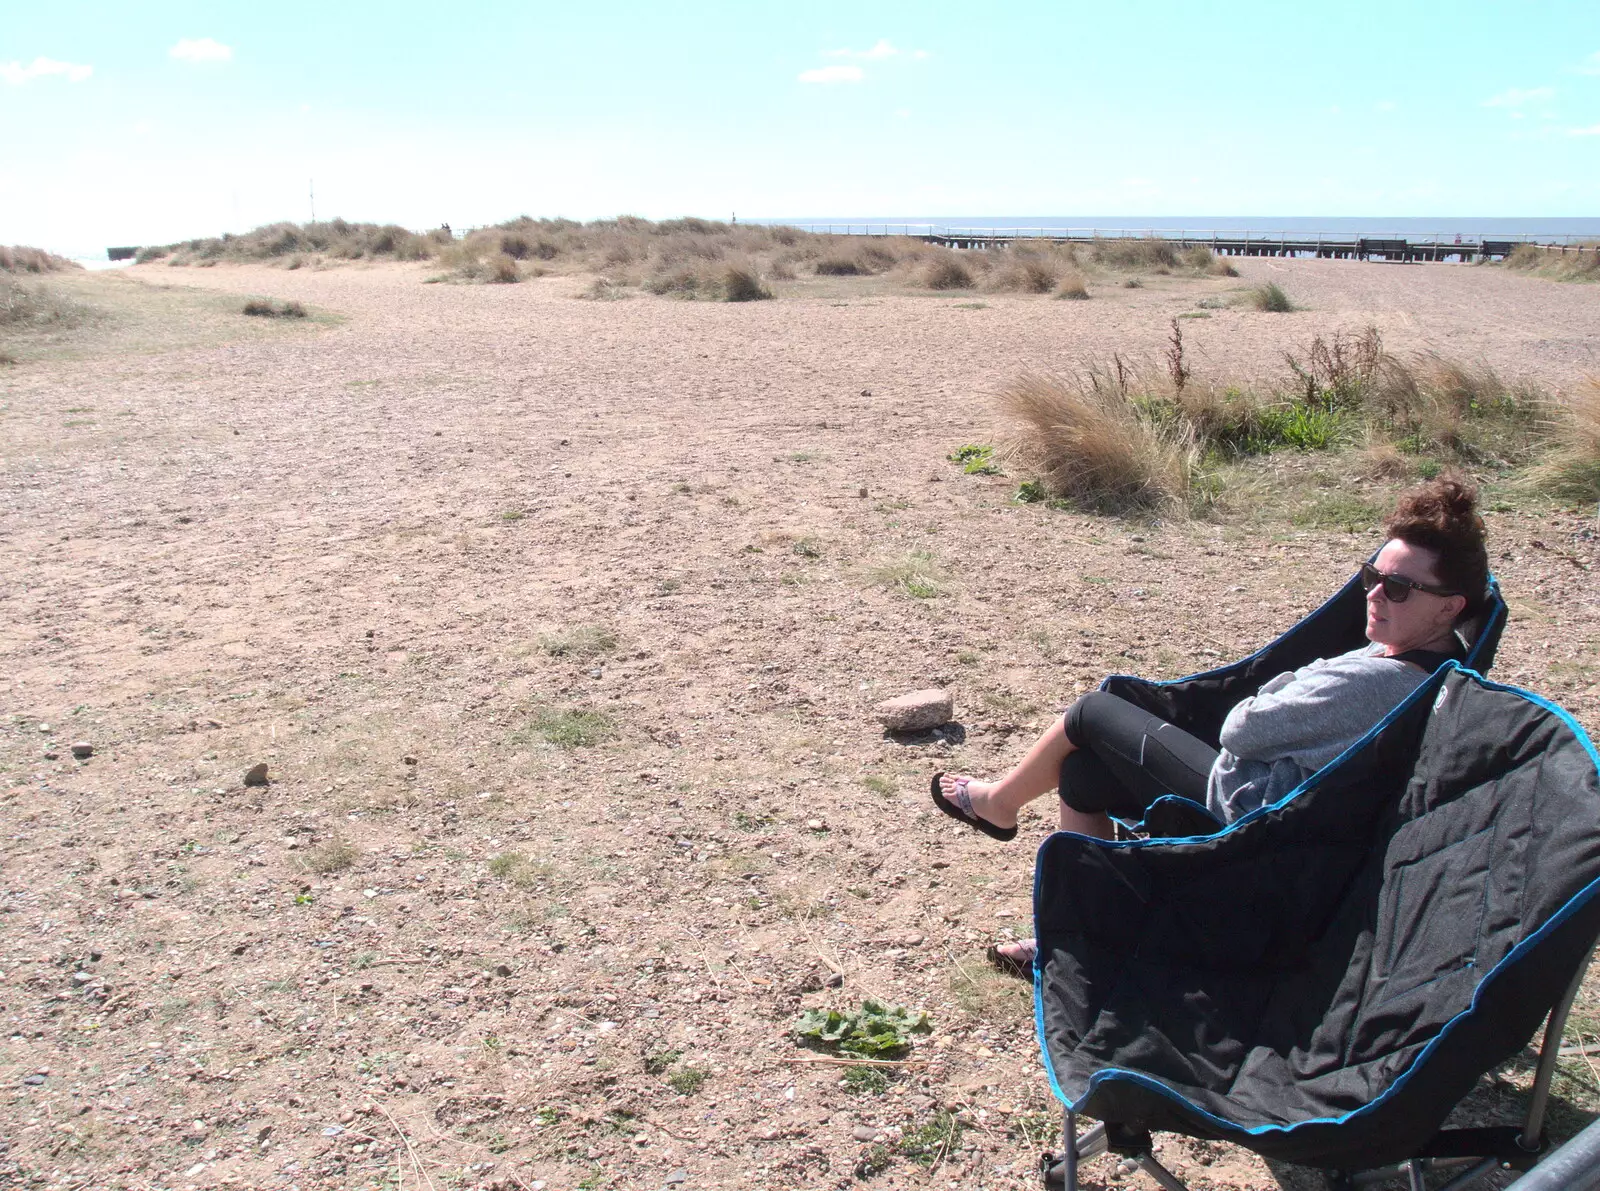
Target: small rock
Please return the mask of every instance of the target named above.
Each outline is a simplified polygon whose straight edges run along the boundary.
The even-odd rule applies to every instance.
[[[244,772],[243,779],[243,785],[247,787],[263,787],[269,784],[267,763],[263,762],[253,765]]]
[[[348,1124],[354,1121],[355,1117],[355,1113],[350,1110],[344,1110],[339,1115],[339,1122],[342,1124]]]
[[[865,498],[869,495],[867,486],[861,486],[858,490],[858,496],[861,498]]]
[[[45,1084],[46,1076],[37,1073],[24,1077],[22,1082],[27,1085],[37,1086]]]
[[[73,983],[81,985],[89,983],[93,978],[92,973],[80,970],[73,973],[72,978]]]
[[[687,1181],[688,1175],[686,1171],[682,1169],[677,1169],[670,1173],[665,1180],[666,1185],[671,1186],[682,1184]]]
[[[757,1131],[756,1136],[758,1140],[767,1141],[772,1141],[777,1140],[780,1136],[780,1130],[772,1127],[767,1127]]]
[[[949,722],[953,716],[953,697],[945,690],[934,688],[915,691],[881,702],[873,710],[886,730],[898,732],[914,732],[936,727]]]
[[[47,723],[42,723],[38,725],[38,730],[43,734],[48,734],[51,730],[51,726]]]
[[[43,759],[53,761],[59,759],[60,753],[52,749],[47,749],[43,754]]]
[[[818,832],[826,830],[826,824],[821,818],[813,818],[806,821],[806,828],[811,831]]]
[[[94,754],[94,746],[91,742],[85,741],[77,741],[70,744],[70,750],[74,758],[82,760],[88,758]]]
[[[872,390],[869,388],[860,391],[860,396],[867,397],[872,395]]]
[[[416,766],[418,763],[418,757],[409,754],[402,757],[403,764],[407,766]]]
[[[512,970],[507,964],[499,964],[493,970],[494,975],[500,977],[508,977],[512,975]]]
[[[602,669],[598,668],[594,668],[589,671],[589,676],[594,679],[598,679],[602,677],[603,673]]]
[[[868,1143],[877,1141],[879,1136],[878,1131],[870,1127],[862,1125],[857,1125],[852,1130],[852,1135],[854,1139],[860,1142]]]

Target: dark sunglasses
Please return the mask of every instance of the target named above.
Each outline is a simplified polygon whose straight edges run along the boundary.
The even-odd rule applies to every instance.
[[[1360,578],[1365,591],[1370,592],[1381,583],[1384,596],[1389,602],[1398,604],[1406,601],[1413,590],[1444,597],[1460,594],[1447,588],[1421,583],[1399,576],[1385,574],[1370,564],[1363,564],[1360,570]]]

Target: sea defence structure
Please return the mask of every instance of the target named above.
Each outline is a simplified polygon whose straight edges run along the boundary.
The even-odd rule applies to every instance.
[[[1177,249],[1204,247],[1221,256],[1309,257],[1398,261],[1462,261],[1505,258],[1520,244],[1527,243],[1558,252],[1581,251],[1586,247],[1577,236],[1500,235],[1496,237],[1458,234],[1438,234],[1416,238],[1331,232],[1282,232],[1100,229],[1092,228],[964,228],[903,224],[800,224],[800,230],[822,234],[865,236],[905,236],[957,249],[992,249],[1025,242],[1086,245],[1113,240],[1162,240]]]

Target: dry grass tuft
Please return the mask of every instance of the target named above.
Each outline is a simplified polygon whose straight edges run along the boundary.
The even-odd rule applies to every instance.
[[[723,271],[721,282],[723,300],[729,302],[743,302],[773,299],[774,293],[763,284],[759,274],[753,265],[741,262],[728,264]]]
[[[1525,478],[1525,486],[1561,501],[1577,504],[1600,502],[1600,378],[1591,378],[1585,385],[1556,406],[1552,417],[1557,445],[1548,457],[1530,469]]]
[[[17,280],[7,279],[0,282],[0,327],[21,331],[70,328],[85,322],[95,313],[89,306],[66,297],[44,284],[29,285]]]
[[[951,251],[945,250],[933,256],[921,273],[921,283],[930,289],[942,291],[972,288],[973,276],[967,265]]]
[[[302,304],[296,299],[276,305],[271,299],[254,298],[247,301],[242,308],[244,315],[271,318],[287,318],[302,319],[307,317],[307,312]]]
[[[1019,427],[1006,452],[1036,474],[1050,495],[1097,511],[1118,513],[1185,505],[1197,457],[1191,437],[1183,431],[1165,428],[1146,417],[1118,378],[1100,369],[1071,380],[1038,374],[1024,374],[1000,393],[999,406]]]
[[[1587,244],[1563,251],[1542,248],[1531,244],[1518,244],[1503,262],[1505,267],[1563,281],[1590,281],[1600,279],[1600,245]]]
[[[1276,313],[1291,312],[1296,309],[1286,293],[1275,283],[1270,282],[1253,288],[1247,295],[1247,304],[1257,311]]]
[[[1055,296],[1060,299],[1071,300],[1086,300],[1090,297],[1083,276],[1074,270],[1061,275]]]
[[[0,272],[38,274],[71,270],[81,270],[82,266],[70,260],[40,249],[24,246],[0,246]]]
[[[1168,272],[1180,266],[1177,249],[1168,240],[1152,237],[1143,239],[1108,239],[1095,241],[1089,250],[1091,259],[1095,263],[1112,269],[1159,272]]]

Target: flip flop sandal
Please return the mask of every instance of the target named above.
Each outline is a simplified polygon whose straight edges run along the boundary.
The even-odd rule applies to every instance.
[[[991,966],[1006,974],[1031,981],[1034,975],[1034,959],[1020,960],[1003,952],[998,944],[992,944],[987,949],[986,958]]]
[[[933,776],[931,783],[931,794],[934,804],[945,814],[997,840],[1004,842],[1014,839],[1018,831],[1017,826],[1000,827],[978,816],[972,809],[970,797],[966,790],[967,780],[957,780],[954,800],[947,798],[941,790],[940,780],[944,775],[942,771]]]

